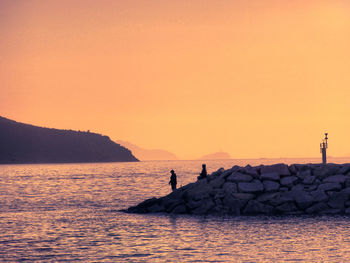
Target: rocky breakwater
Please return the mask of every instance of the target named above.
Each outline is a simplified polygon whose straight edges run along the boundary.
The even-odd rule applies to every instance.
[[[152,198],[144,201],[136,206],[131,207],[122,211],[132,213],[156,213],[161,212],[177,214],[184,214],[205,215],[209,214],[228,215],[256,215],[263,214],[267,215],[280,214],[288,215],[307,214],[350,214],[350,164],[294,164],[289,166],[285,164],[266,165],[253,167],[249,165],[245,167],[235,166],[227,170],[222,168],[203,179],[180,188],[166,196],[159,198]]]

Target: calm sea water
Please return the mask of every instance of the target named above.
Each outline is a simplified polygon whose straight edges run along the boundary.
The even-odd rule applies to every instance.
[[[178,186],[186,184],[195,180],[201,168],[202,161],[163,161],[157,162],[80,164],[22,165],[0,165],[0,261],[32,261],[55,262],[59,261],[106,262],[294,262],[298,261],[319,262],[350,262],[350,217],[334,216],[310,217],[303,216],[287,217],[227,217],[172,215],[141,215],[120,213],[119,209],[127,208],[153,196],[159,197],[170,192],[169,179],[169,170],[174,169],[178,176]],[[249,164],[256,165],[282,162],[296,163],[319,162],[315,159],[262,159],[258,160],[236,160],[206,161],[209,173],[221,167],[229,168],[236,164],[241,165]],[[350,162],[349,159],[334,159],[330,161],[340,163]]]

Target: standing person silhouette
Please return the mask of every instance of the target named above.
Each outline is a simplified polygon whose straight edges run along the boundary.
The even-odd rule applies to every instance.
[[[171,170],[170,172],[171,174],[169,184],[171,184],[172,191],[176,190],[177,181],[177,177],[174,171],[175,170]]]
[[[199,176],[198,177],[197,176],[198,180],[208,177],[207,176],[206,164],[202,164],[202,170]]]

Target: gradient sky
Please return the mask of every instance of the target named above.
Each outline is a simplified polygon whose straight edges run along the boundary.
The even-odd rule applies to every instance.
[[[320,157],[319,147],[324,131],[329,133],[329,156],[350,156],[350,2],[346,0],[313,1],[247,0],[198,1],[184,0],[169,1],[140,0],[136,1],[88,0],[0,0],[0,115],[22,122],[49,127],[92,131],[109,135],[113,139],[121,139],[146,148],[160,148],[171,151],[183,159],[189,159],[217,151],[225,151],[235,158],[284,157]]]

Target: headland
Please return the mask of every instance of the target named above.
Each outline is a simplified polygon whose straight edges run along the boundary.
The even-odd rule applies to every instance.
[[[0,164],[46,163],[70,163],[103,162],[128,162],[139,161],[133,155],[130,150],[114,142],[107,136],[87,131],[79,131],[45,128],[17,122],[0,116]]]

